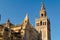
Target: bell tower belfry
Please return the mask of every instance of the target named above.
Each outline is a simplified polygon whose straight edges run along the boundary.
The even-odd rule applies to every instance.
[[[50,22],[47,17],[46,12],[44,5],[44,3],[42,3],[42,6],[40,12],[40,18],[36,19],[36,29],[40,34],[41,32],[41,37],[40,35],[41,40],[51,40],[50,35]]]

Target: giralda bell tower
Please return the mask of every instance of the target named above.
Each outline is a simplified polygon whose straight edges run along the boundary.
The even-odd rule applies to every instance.
[[[41,35],[40,36],[41,40],[51,40],[50,31],[50,22],[48,18],[47,17],[45,7],[44,8],[44,3],[42,3],[42,6],[40,12],[40,18],[36,19],[36,29]]]

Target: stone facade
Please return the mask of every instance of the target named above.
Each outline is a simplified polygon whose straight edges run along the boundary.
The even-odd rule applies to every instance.
[[[39,33],[41,33],[42,37],[42,40],[51,40],[50,35],[50,22],[48,18],[47,17],[45,7],[44,8],[44,3],[42,3],[42,5],[40,13],[40,18],[36,19],[36,28]]]
[[[45,8],[43,2],[42,5],[40,13],[40,18],[38,19],[36,19],[36,28],[35,28],[31,25],[29,21],[28,14],[26,14],[26,16],[23,21],[21,25],[19,24],[20,25],[15,25],[11,23],[9,19],[8,19],[6,23],[2,24],[0,24],[0,40],[51,40],[50,35],[50,22],[47,17]]]

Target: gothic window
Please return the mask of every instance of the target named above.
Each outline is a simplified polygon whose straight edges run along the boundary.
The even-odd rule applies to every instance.
[[[42,21],[41,20],[40,25],[42,25]]]
[[[38,26],[39,26],[39,23],[35,24]]]

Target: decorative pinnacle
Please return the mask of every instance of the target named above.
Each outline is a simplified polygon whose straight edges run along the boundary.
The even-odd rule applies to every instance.
[[[28,13],[26,13],[26,15],[25,19],[28,19]]]
[[[28,21],[29,21],[28,14],[29,13],[26,13],[25,20]]]
[[[11,21],[9,20],[8,18],[7,23]]]
[[[42,5],[41,10],[44,10],[45,9],[44,4],[44,2],[42,2]]]

